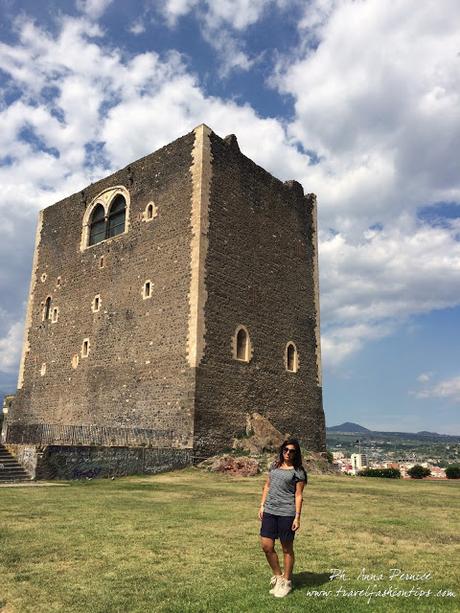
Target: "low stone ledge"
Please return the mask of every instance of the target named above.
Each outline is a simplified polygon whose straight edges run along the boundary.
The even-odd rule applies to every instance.
[[[137,474],[153,474],[183,468],[192,464],[192,448],[105,447],[85,446],[70,446],[50,445],[45,447],[37,463],[36,479],[62,479],[67,480],[125,476]]]

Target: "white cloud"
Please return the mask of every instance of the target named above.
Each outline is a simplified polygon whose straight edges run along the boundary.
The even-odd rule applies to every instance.
[[[406,231],[396,228],[369,231],[363,235],[360,241],[350,241],[341,233],[334,235],[323,234],[320,246],[322,303],[322,312],[327,321],[340,322],[374,322],[401,318],[454,306],[460,303],[460,243],[456,240],[457,230],[449,228],[435,228],[421,224]]]
[[[107,8],[112,2],[114,0],[77,0],[77,6],[79,10],[80,10],[90,18],[92,19],[96,19],[100,18]]]
[[[28,277],[35,212],[131,161],[154,150],[204,121],[220,135],[236,133],[243,152],[280,179],[300,179],[306,190],[319,193],[321,295],[324,363],[337,366],[369,342],[388,334],[413,315],[460,304],[460,223],[454,220],[438,228],[416,221],[416,207],[446,199],[459,199],[460,177],[454,172],[460,131],[458,57],[453,58],[455,12],[448,0],[443,11],[430,1],[419,11],[404,8],[412,3],[395,2],[393,11],[385,11],[373,0],[357,3],[347,1],[310,4],[319,11],[303,20],[322,41],[316,51],[299,49],[299,57],[278,76],[279,87],[295,96],[296,117],[288,127],[279,119],[259,117],[251,106],[208,96],[175,51],[163,57],[151,52],[128,56],[105,43],[103,32],[88,18],[62,18],[55,36],[24,19],[17,22],[18,44],[0,44],[0,67],[23,93],[18,100],[0,109],[0,152],[12,162],[0,167],[3,198],[0,202],[3,232],[0,255],[11,256],[14,265],[0,276],[0,290],[10,313],[25,295],[11,295],[19,273]],[[223,22],[233,34],[261,18],[269,3],[241,3],[238,18],[229,12],[227,2],[216,2],[208,19],[211,27]],[[194,1],[166,4],[177,17],[199,6]],[[320,162],[310,165],[310,157],[296,146],[301,143],[303,150],[317,149]],[[22,135],[27,129],[43,144],[39,148]],[[100,151],[95,160],[88,157],[88,146]],[[24,235],[28,247],[16,248]],[[8,328],[2,325],[0,335],[9,336]]]
[[[138,19],[133,22],[128,29],[130,33],[134,34],[135,35],[139,35],[145,32],[146,28],[142,20]]]
[[[334,9],[336,8],[340,0],[310,0],[306,5],[304,9],[304,14],[299,24],[299,28],[302,29],[317,31],[322,29],[326,25],[329,18]]]
[[[454,403],[460,403],[460,376],[459,376],[443,380],[431,387],[427,387],[412,394],[417,397],[422,399],[431,398],[436,398],[445,399]]]
[[[206,26],[214,30],[227,25],[237,30],[243,30],[255,23],[260,19],[264,12],[276,0],[167,0],[158,7],[170,26],[175,26],[180,18],[188,14],[194,10],[198,10],[198,16],[205,22]]]
[[[10,161],[0,166],[2,193],[0,205],[3,233],[0,245],[0,257],[11,264],[0,273],[0,296],[10,315],[25,298],[30,270],[32,244],[37,211],[116,169],[162,146],[203,122],[210,124],[218,134],[237,133],[244,151],[264,166],[285,178],[292,178],[293,168],[303,168],[308,158],[299,153],[289,142],[280,121],[259,118],[251,107],[206,96],[193,76],[188,74],[178,53],[172,52],[162,58],[156,53],[142,53],[129,57],[105,43],[101,30],[88,19],[62,17],[55,37],[25,18],[17,22],[18,44],[0,46],[0,67],[9,77],[11,83],[20,88],[22,95],[8,106],[0,107],[0,147],[2,158]],[[12,340],[6,320],[0,324],[0,335]],[[95,160],[88,157],[88,147],[99,146],[99,155]],[[165,108],[169,118],[165,122]]]
[[[309,14],[322,6],[328,18],[314,34],[321,38],[317,49],[300,50],[301,57],[292,63],[292,56],[277,80],[280,89],[295,98],[296,117],[289,129],[292,136],[321,156],[321,162],[310,174],[313,189],[321,189],[323,214],[331,224],[345,216],[352,216],[362,220],[361,225],[393,218],[403,208],[408,212],[423,202],[451,201],[460,199],[460,178],[455,169],[455,158],[460,142],[460,83],[458,33],[460,26],[460,14],[456,0],[445,0],[441,12],[437,2],[429,1],[421,4],[415,0],[395,0],[391,7],[377,0],[358,2],[344,0],[340,2],[314,2],[306,9]]]
[[[389,227],[365,232],[357,239],[344,233],[320,233],[321,313],[323,324],[323,345],[325,349],[325,364],[335,366],[342,360],[361,348],[366,340],[371,340],[392,333],[412,316],[450,307],[460,304],[460,246],[457,223],[443,228],[411,223],[406,226]],[[358,335],[353,341],[342,333],[356,327],[360,330],[362,325],[369,329],[365,335]],[[334,339],[333,347],[329,342]]]
[[[243,30],[260,20],[264,12],[274,0],[208,0],[205,2],[206,8],[205,18],[207,23],[211,28],[216,29],[226,23],[230,25],[237,30]]]
[[[22,344],[23,325],[22,321],[15,323],[9,328],[5,337],[0,339],[0,371],[11,373],[17,369],[19,361]]]
[[[287,8],[287,3],[283,0],[169,0],[154,7],[159,10],[169,27],[176,27],[180,18],[194,11],[200,25],[202,36],[215,51],[220,61],[220,77],[225,78],[234,70],[248,71],[261,57],[249,55],[246,49],[243,34],[248,27],[260,21],[269,8],[276,5],[282,8]]]
[[[432,376],[432,373],[430,372],[426,372],[428,373],[422,373],[417,377],[417,381],[423,384],[429,382]]]
[[[203,38],[212,46],[219,56],[220,60],[220,76],[223,78],[229,76],[232,71],[236,70],[249,71],[260,58],[256,57],[251,57],[243,50],[241,41],[229,32],[225,30],[218,33],[213,29],[205,28],[202,32]]]
[[[167,0],[162,2],[158,8],[163,15],[170,27],[174,27],[177,23],[179,19],[187,14],[198,4],[200,0]]]
[[[365,344],[384,337],[393,331],[395,326],[388,322],[380,322],[377,324],[359,324],[326,326],[321,338],[321,345],[322,355],[325,360],[328,367],[335,368],[343,363],[349,357],[360,350]]]
[[[320,160],[303,171],[302,181],[307,190],[318,194],[321,235],[320,259],[322,310],[325,333],[326,360],[350,355],[362,342],[351,343],[340,334],[351,326],[365,324],[379,329],[387,322],[391,331],[395,324],[413,315],[460,304],[460,259],[458,220],[437,228],[417,222],[417,208],[443,202],[460,202],[460,175],[456,169],[460,137],[460,60],[458,40],[460,14],[456,0],[445,0],[442,5],[432,0],[421,4],[415,0],[396,0],[390,6],[377,0],[314,0],[307,5],[300,26],[303,42],[293,58],[292,53],[279,63],[277,76],[273,81],[282,92],[294,96],[295,116],[288,129],[289,137],[306,149],[314,151]],[[327,350],[331,336],[335,339],[333,353]]]

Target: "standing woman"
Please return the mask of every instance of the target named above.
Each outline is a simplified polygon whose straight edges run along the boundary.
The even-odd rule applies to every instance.
[[[293,540],[296,532],[300,527],[300,519],[302,504],[302,496],[307,477],[306,472],[302,465],[302,459],[298,440],[294,438],[289,438],[284,441],[279,450],[279,458],[272,464],[263,490],[259,514],[259,518],[262,522],[260,531],[261,545],[270,566],[274,574],[270,583],[273,587],[269,592],[277,597],[285,597],[292,589],[292,573],[294,562]],[[274,548],[276,538],[280,539],[284,557],[284,573],[281,572],[278,556]]]

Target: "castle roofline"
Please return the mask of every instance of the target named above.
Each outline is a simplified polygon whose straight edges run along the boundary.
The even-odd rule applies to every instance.
[[[290,190],[296,192],[299,196],[304,198],[309,202],[316,198],[315,194],[305,193],[304,189],[301,183],[296,180],[287,180],[283,181],[245,155],[240,148],[236,134],[229,134],[224,137],[219,136],[215,131],[203,122],[194,127],[188,134],[194,133],[196,137],[200,132],[203,134],[212,134],[223,142],[228,146],[236,150],[244,157],[274,180],[283,185]],[[147,154],[136,160],[132,161],[125,166],[116,170],[108,176],[114,175],[122,171],[126,170],[130,172],[132,166],[138,163],[164,148],[176,141],[173,141],[154,151]],[[60,200],[49,205],[44,206],[40,210],[44,210],[67,199],[69,197],[75,196],[79,193],[83,196],[84,192],[89,188],[109,177],[102,177],[72,194]],[[178,137],[174,140],[179,140],[187,136],[187,134]]]
[[[203,128],[210,131],[214,133],[214,129],[213,131],[208,125],[204,123],[201,123],[194,127],[192,131],[194,132],[201,128]]]

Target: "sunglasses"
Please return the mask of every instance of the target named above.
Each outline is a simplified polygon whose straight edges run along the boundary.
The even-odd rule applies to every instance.
[[[297,450],[285,447],[284,449],[283,447],[283,452],[286,453],[291,453],[293,454]]]

